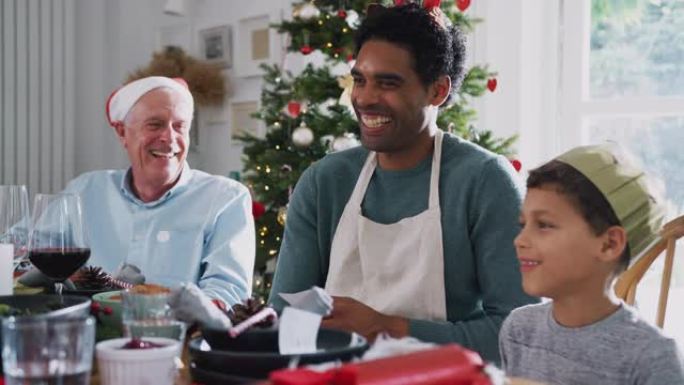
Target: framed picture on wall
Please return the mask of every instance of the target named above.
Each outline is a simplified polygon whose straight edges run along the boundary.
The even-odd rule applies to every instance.
[[[232,65],[232,34],[231,27],[228,25],[221,26],[205,29],[199,31],[200,40],[199,45],[199,57],[204,60],[211,62],[220,64],[224,68],[230,68]]]
[[[262,64],[275,62],[274,53],[277,50],[275,32],[269,27],[270,15],[261,15],[240,20],[238,27],[238,36],[237,38],[239,47],[237,53],[237,74],[244,77],[261,75],[263,71],[258,67]]]
[[[244,102],[235,102],[231,104],[232,113],[231,126],[231,138],[234,144],[239,144],[240,142],[236,139],[241,135],[246,134],[261,138],[262,134],[260,128],[262,123],[251,115],[258,112],[258,102],[254,101],[246,101]]]

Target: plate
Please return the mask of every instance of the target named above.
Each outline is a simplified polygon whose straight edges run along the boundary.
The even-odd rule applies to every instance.
[[[198,383],[204,385],[228,385],[249,384],[253,384],[259,379],[226,374],[205,369],[198,367],[195,362],[190,362],[190,374],[194,383]]]
[[[108,288],[104,289],[75,289],[71,290],[67,289],[63,289],[63,294],[72,295],[77,295],[91,297],[94,295],[101,293],[117,290],[118,289],[112,288]]]
[[[253,329],[244,333],[236,339],[232,339],[225,331],[215,330],[203,330],[203,338],[199,337],[190,341],[189,348],[190,356],[199,368],[221,373],[262,379],[267,377],[271,371],[287,367],[292,362],[301,365],[314,364],[331,361],[348,361],[355,357],[360,357],[368,348],[368,344],[364,338],[352,333],[329,329],[320,329],[317,338],[318,352],[297,355],[291,354],[282,356],[278,351],[278,331],[274,329],[264,330]]]
[[[5,304],[18,309],[25,309],[39,313],[26,316],[35,319],[44,319],[61,318],[85,316],[89,314],[91,302],[89,298],[81,296],[65,295],[61,296],[49,294],[39,294],[35,295],[16,295],[0,296],[0,304]],[[49,310],[48,305],[60,305],[57,310]]]

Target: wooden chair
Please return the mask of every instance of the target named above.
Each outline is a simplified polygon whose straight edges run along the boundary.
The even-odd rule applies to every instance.
[[[624,272],[619,277],[615,287],[615,291],[618,297],[622,299],[628,304],[633,305],[635,300],[636,290],[637,286],[646,272],[659,255],[664,251],[666,256],[663,271],[656,318],[656,323],[661,329],[664,324],[665,314],[671,280],[676,243],[678,239],[684,236],[684,216],[680,216],[664,225],[656,242],[648,249],[643,254],[641,258]]]

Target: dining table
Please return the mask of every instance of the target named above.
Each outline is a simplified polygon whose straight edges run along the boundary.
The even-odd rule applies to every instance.
[[[212,384],[201,384],[193,381],[190,371],[191,360],[188,346],[188,342],[193,338],[200,336],[201,334],[197,329],[187,334],[184,341],[181,356],[177,361],[178,372],[175,381],[173,385],[214,385]],[[103,385],[98,372],[97,359],[94,354],[92,367],[90,385]],[[542,383],[520,378],[506,378],[508,385],[545,385]],[[41,291],[33,288],[27,288],[19,284],[15,281],[15,294],[37,294]],[[269,380],[255,380],[254,385],[270,385]],[[1,377],[0,379],[0,385],[4,385]]]

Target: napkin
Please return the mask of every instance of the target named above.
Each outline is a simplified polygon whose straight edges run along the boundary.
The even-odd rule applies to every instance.
[[[313,286],[311,289],[295,293],[278,293],[282,298],[293,307],[298,309],[325,316],[329,315],[333,307],[333,300],[331,296],[320,287]]]
[[[113,276],[114,279],[120,281],[134,285],[141,284],[145,284],[145,277],[137,266],[123,262],[119,267],[117,271]]]
[[[183,283],[171,291],[168,302],[176,318],[184,322],[191,323],[199,323],[203,326],[211,329],[228,330],[232,325],[231,321],[225,313],[219,309],[205,293],[193,283]]]
[[[52,288],[57,281],[40,272],[37,268],[33,267],[18,278],[18,282],[23,285],[29,287],[45,287]],[[68,279],[62,282],[66,290],[76,290],[75,285]]]
[[[316,342],[318,332],[322,318],[327,315],[332,311],[333,301],[332,297],[319,287],[314,286],[310,289],[295,293],[278,293],[290,305],[284,308],[279,321],[279,331],[278,335],[279,347],[280,354],[303,354],[316,352],[317,348]]]

